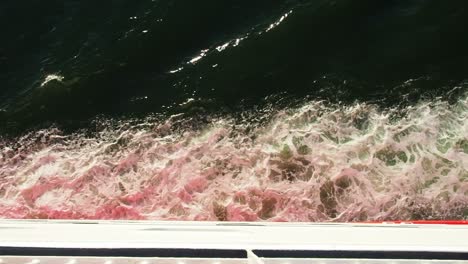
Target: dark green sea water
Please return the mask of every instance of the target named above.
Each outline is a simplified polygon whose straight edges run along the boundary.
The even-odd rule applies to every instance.
[[[454,97],[466,89],[464,83],[468,76],[468,2],[460,0],[392,0],[377,1],[373,0],[261,0],[255,1],[111,0],[94,1],[54,0],[37,0],[21,1],[5,0],[0,2],[0,23],[2,27],[0,49],[0,121],[2,131],[21,131],[54,123],[67,127],[87,126],[86,121],[100,115],[115,117],[124,116],[144,116],[149,113],[214,113],[243,111],[270,102],[286,105],[307,98],[346,102],[372,102],[387,106],[403,103],[413,103],[423,98],[450,95]]]
[[[0,0],[0,214],[0,218],[109,219],[344,222],[355,221],[433,219],[468,219],[468,1],[463,0],[68,0]]]

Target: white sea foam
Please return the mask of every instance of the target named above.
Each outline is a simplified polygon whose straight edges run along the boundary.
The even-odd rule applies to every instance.
[[[468,99],[465,95],[457,103],[450,105],[444,101],[423,102],[404,109],[380,109],[374,105],[360,104],[344,106],[311,101],[298,108],[279,111],[267,114],[253,113],[247,119],[217,118],[207,125],[190,125],[190,119],[177,116],[161,121],[122,121],[116,126],[101,123],[102,129],[91,137],[80,133],[65,136],[58,129],[49,129],[27,134],[17,140],[1,143],[0,178],[0,216],[7,218],[65,218],[120,219],[269,221],[348,221],[414,219],[462,219],[468,217]],[[254,117],[263,118],[266,122],[251,121]]]

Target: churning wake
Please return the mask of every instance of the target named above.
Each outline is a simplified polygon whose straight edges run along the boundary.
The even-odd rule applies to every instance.
[[[310,101],[297,108],[282,110],[265,109],[260,112],[253,112],[244,118],[212,118],[210,122],[202,124],[183,116],[173,116],[165,120],[96,121],[98,132],[66,134],[54,128],[32,132],[21,137],[1,141],[0,180],[0,216],[8,218],[198,220],[245,221],[356,221],[410,219],[468,219],[468,96],[461,96],[457,103],[449,104],[443,100],[419,103],[410,107],[394,109],[382,109],[370,104],[338,105],[317,101]]]

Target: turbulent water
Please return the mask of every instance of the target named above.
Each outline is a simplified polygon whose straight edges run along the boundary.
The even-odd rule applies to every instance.
[[[464,1],[419,0],[401,1],[302,0],[276,1],[183,1],[179,0],[111,1],[46,1],[3,1],[0,5],[0,22],[10,25],[2,34],[0,50],[0,218],[210,220],[233,221],[353,221],[428,219],[468,219],[468,48],[468,4]]]

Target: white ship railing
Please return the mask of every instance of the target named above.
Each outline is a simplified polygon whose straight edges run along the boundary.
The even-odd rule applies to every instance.
[[[357,263],[468,263],[468,225],[427,225],[405,224],[318,224],[296,223],[237,223],[215,222],[161,222],[77,221],[52,221],[2,220],[0,224],[0,264],[122,264],[126,263],[145,264],[274,264]]]

